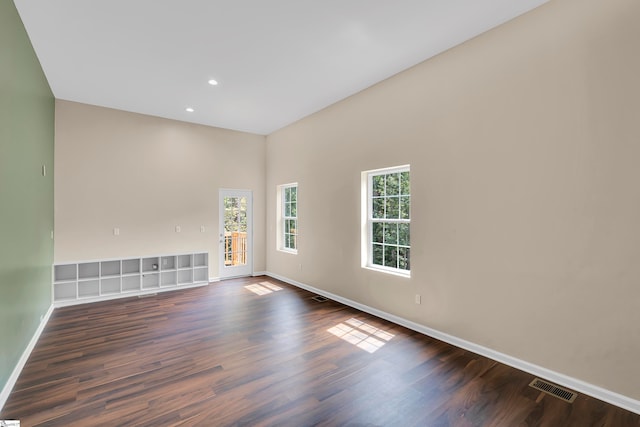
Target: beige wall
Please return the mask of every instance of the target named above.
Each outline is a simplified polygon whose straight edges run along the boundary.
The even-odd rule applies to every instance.
[[[265,270],[264,217],[265,136],[208,127],[98,107],[58,100],[56,105],[55,160],[55,262],[110,258],[208,250],[210,257],[210,277],[218,277],[218,189],[223,188],[248,189],[254,192],[254,271]],[[120,236],[113,236],[114,227],[120,228]],[[176,225],[181,227],[181,233],[174,232]],[[200,232],[200,225],[205,225],[205,233]]]
[[[557,0],[267,137],[267,270],[613,391],[640,400],[640,146],[640,2],[633,0]],[[412,278],[406,279],[364,270],[360,266],[360,172],[364,170],[411,163],[412,185]],[[291,182],[299,182],[299,254],[277,252],[275,239],[276,185]],[[414,304],[414,294],[422,294],[422,305]]]

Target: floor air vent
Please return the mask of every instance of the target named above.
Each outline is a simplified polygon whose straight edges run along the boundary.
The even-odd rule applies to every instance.
[[[556,397],[567,402],[572,403],[575,399],[577,397],[577,393],[574,392],[540,379],[536,378],[528,385],[536,389]]]
[[[318,302],[323,302],[328,301],[328,298],[327,298],[323,296],[317,295],[313,297],[312,298],[312,299]]]

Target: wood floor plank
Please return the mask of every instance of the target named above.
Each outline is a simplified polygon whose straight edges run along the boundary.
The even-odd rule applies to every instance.
[[[20,419],[23,426],[294,426],[545,426],[609,426],[613,427],[640,426],[640,416],[580,394],[572,405],[528,387],[531,375],[332,301],[317,303],[308,292],[267,277],[232,279],[200,288],[175,291],[144,298],[130,298],[56,309],[0,414],[0,419]],[[246,287],[259,286],[273,291],[259,296]]]

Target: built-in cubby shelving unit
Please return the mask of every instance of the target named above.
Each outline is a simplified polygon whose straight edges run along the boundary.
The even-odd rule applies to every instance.
[[[56,305],[68,305],[167,290],[183,287],[207,284],[209,280],[208,265],[208,252],[182,254],[150,256],[135,258],[84,261],[80,262],[57,264],[53,266],[53,300]]]

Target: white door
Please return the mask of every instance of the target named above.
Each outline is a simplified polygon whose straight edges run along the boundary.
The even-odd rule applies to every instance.
[[[219,216],[220,220],[219,231],[219,274],[221,279],[242,276],[252,275],[252,192],[245,190],[221,190],[219,192]]]

